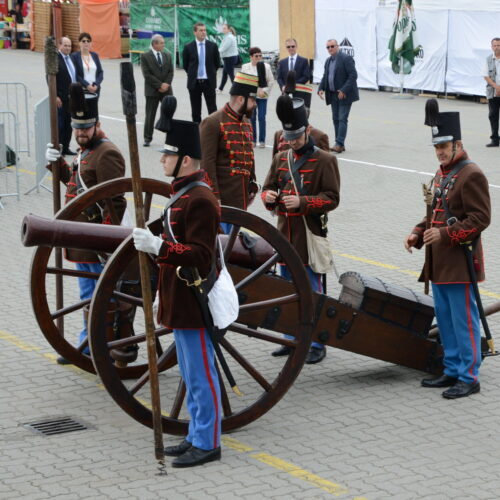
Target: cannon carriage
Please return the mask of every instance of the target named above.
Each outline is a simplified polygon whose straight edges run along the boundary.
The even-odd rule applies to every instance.
[[[350,272],[341,276],[342,291],[338,299],[312,291],[305,270],[297,253],[289,243],[272,225],[252,214],[234,208],[222,207],[222,220],[233,225],[231,233],[223,238],[224,256],[239,295],[240,307],[239,316],[219,340],[222,349],[243,396],[233,396],[219,366],[223,416],[222,427],[225,432],[249,424],[271,409],[286,393],[302,369],[311,341],[316,340],[330,346],[430,373],[439,373],[442,369],[442,352],[438,335],[429,335],[434,315],[432,298],[405,288],[388,285],[379,280]],[[152,415],[148,389],[149,373],[144,344],[146,339],[135,249],[130,235],[131,228],[70,222],[86,207],[132,189],[131,179],[120,179],[104,183],[78,196],[50,221],[27,217],[23,225],[23,237],[25,245],[36,246],[31,269],[31,292],[34,311],[42,332],[56,351],[84,370],[98,373],[107,391],[125,412],[144,425],[152,427]],[[98,280],[92,301],[77,301],[56,310],[51,302],[49,276],[63,275],[67,279],[76,279],[83,273],[67,268],[57,268],[49,262],[53,247],[83,248],[111,254],[101,275],[89,276]],[[185,388],[177,368],[173,336],[167,328],[157,327],[155,331],[161,394],[163,431],[172,434],[187,434]],[[85,355],[86,342],[78,346],[58,326],[57,320],[70,314],[79,313],[88,306],[89,343],[91,355]],[[171,191],[168,183],[143,178],[145,217],[153,234],[161,233],[161,219],[150,220],[153,196],[168,197]],[[281,345],[290,346],[290,354],[282,358],[270,357],[271,349]],[[287,281],[279,276],[278,267],[282,263],[289,268],[293,280]],[[157,275],[156,265],[151,258],[152,277]],[[243,245],[242,234],[253,243]],[[292,339],[285,338],[283,334],[293,335]]]

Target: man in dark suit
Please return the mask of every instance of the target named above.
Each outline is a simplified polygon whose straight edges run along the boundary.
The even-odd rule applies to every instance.
[[[72,47],[72,43],[70,39],[66,37],[62,37],[59,41],[58,64],[58,71],[56,78],[57,97],[56,99],[58,111],[58,126],[59,140],[62,146],[62,155],[74,155],[77,154],[69,149],[72,135],[71,118],[69,104],[69,88],[71,84],[76,82],[76,71],[70,55]]]
[[[154,124],[158,105],[162,100],[165,95],[172,95],[172,89],[171,85],[174,73],[171,55],[164,51],[165,42],[163,36],[156,34],[151,38],[151,50],[145,53],[141,54],[141,69],[144,77],[146,104],[144,130],[144,147],[148,147],[152,141]]]
[[[215,89],[217,84],[216,77],[217,70],[221,65],[220,57],[217,45],[206,39],[207,34],[206,27],[203,23],[198,22],[194,25],[193,30],[195,36],[195,40],[185,45],[182,56],[183,60],[183,67],[187,74],[187,87],[189,91],[192,111],[192,122],[201,123],[202,94],[204,97],[209,115],[217,110]]]
[[[286,85],[287,77],[289,71],[295,71],[295,81],[299,84],[304,84],[310,81],[311,76],[309,63],[307,59],[297,54],[298,45],[295,39],[291,38],[286,40],[285,43],[289,56],[279,61],[277,73],[277,80],[281,90],[283,91]]]
[[[339,47],[336,39],[331,39],[327,41],[326,47],[330,56],[326,61],[324,74],[319,87],[318,93],[321,98],[326,100],[326,104],[332,106],[332,111],[335,134],[335,145],[332,149],[336,154],[346,150],[344,144],[347,132],[348,118],[352,103],[359,100],[359,93],[357,85],[357,72],[355,67],[355,63],[352,57],[339,51]]]

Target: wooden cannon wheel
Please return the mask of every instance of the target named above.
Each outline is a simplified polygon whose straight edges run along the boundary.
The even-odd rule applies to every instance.
[[[78,290],[77,278],[82,276],[98,278],[98,274],[86,273],[75,270],[71,265],[65,265],[63,259],[63,269],[58,268],[50,262],[53,252],[52,248],[40,246],[36,250],[33,257],[31,267],[31,296],[34,313],[43,334],[56,352],[78,367],[90,373],[95,373],[91,357],[82,352],[87,345],[76,346],[75,336],[68,335],[68,325],[65,338],[58,327],[58,318],[66,318],[73,313],[78,313],[78,332],[81,328],[82,321],[81,317],[83,309],[91,300],[83,301],[78,300],[71,304],[64,304],[63,309],[55,310],[55,299],[48,294],[51,285],[48,281],[48,275],[62,275],[65,281],[64,289]],[[90,207],[98,201],[105,202],[120,193],[132,193],[132,182],[130,178],[120,178],[103,183],[83,193],[70,202],[55,215],[55,219],[73,221],[85,208]],[[144,178],[142,182],[144,197],[145,220],[149,219],[153,196],[168,197],[171,189],[168,183],[152,179]],[[134,378],[141,376],[147,368],[147,363],[141,362],[118,369],[119,377]]]
[[[288,390],[301,370],[310,345],[313,325],[313,305],[311,289],[306,271],[297,253],[289,243],[273,226],[256,216],[234,208],[222,207],[222,220],[233,225],[225,249],[226,261],[241,230],[262,236],[277,252],[255,270],[240,270],[238,266],[227,265],[240,295],[240,313],[237,321],[228,328],[221,345],[230,369],[244,396],[237,396],[232,393],[222,372],[218,366],[223,416],[222,431],[229,431],[252,422],[272,408]],[[90,343],[95,367],[107,391],[125,412],[144,425],[153,427],[147,371],[136,382],[123,380],[109,353],[109,347],[102,333],[107,307],[115,294],[115,286],[127,262],[136,254],[130,236],[120,246],[110,259],[97,284],[90,310]],[[188,415],[184,404],[185,388],[177,367],[171,361],[175,347],[172,334],[164,330],[157,330],[157,340],[161,345],[159,363],[164,364],[168,360],[169,369],[160,374],[163,431],[172,434],[188,434]],[[262,324],[252,325],[256,317],[265,312],[271,314],[280,309],[289,320],[282,332],[294,325],[294,338],[288,339]],[[286,263],[292,276],[291,283],[272,272],[278,262]],[[291,346],[290,355],[277,358],[271,356],[271,351],[282,345]],[[155,234],[159,234],[161,226],[153,223],[150,227]]]

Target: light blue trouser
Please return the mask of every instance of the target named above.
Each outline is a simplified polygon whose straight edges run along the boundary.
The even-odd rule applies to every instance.
[[[174,329],[174,333],[179,369],[186,386],[186,394],[187,408],[191,418],[189,425],[189,430],[186,440],[196,447],[205,450],[210,450],[220,446],[221,423],[220,385],[215,365],[215,357],[213,345],[208,334],[205,329]]]
[[[439,329],[441,341],[444,349],[444,373],[449,376],[457,378],[467,383],[479,382],[479,369],[481,362],[481,341],[478,309],[471,284],[444,284],[438,285],[432,284],[435,312]]]
[[[314,272],[310,266],[305,266],[312,288],[315,292],[323,293],[322,275]],[[286,265],[280,265],[280,273],[282,277],[290,281],[292,280],[291,275]],[[311,347],[317,347],[322,348],[324,345],[320,343],[316,342],[312,342]],[[294,337],[286,334],[284,338],[293,339]]]
[[[79,277],[78,280],[80,291],[80,300],[84,300],[92,298],[97,283],[97,279],[85,278]],[[99,263],[75,263],[76,269],[80,271],[92,272],[100,274],[105,266]],[[79,345],[86,339],[88,334],[87,329],[87,322],[84,316],[84,326],[79,335]],[[90,354],[90,350],[87,346],[82,353]]]

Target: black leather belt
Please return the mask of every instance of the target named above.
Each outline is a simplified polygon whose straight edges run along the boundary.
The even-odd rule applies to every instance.
[[[204,83],[208,81],[208,79],[197,79],[197,83]]]

